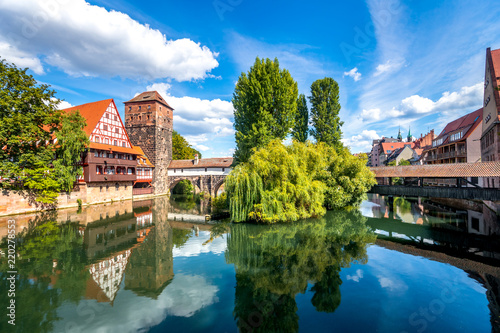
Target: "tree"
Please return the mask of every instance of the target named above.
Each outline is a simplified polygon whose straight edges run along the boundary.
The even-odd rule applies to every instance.
[[[230,211],[232,220],[236,222],[251,220],[267,223],[272,223],[280,221],[294,221],[305,218],[322,216],[325,212],[323,207],[325,186],[321,181],[316,180],[316,176],[327,166],[323,157],[325,145],[317,146],[311,143],[302,143],[295,141],[289,146],[284,146],[280,139],[275,139],[266,146],[255,151],[248,161],[235,167],[226,179],[225,185],[227,194],[230,199]]]
[[[193,159],[195,154],[197,154],[200,159],[202,156],[200,152],[192,147],[187,141],[184,137],[174,130],[172,137],[172,159],[175,160]]]
[[[337,83],[334,79],[325,77],[324,79],[316,80],[311,86],[311,95],[309,98],[311,105],[312,124],[311,135],[315,138],[317,142],[324,142],[329,145],[339,148],[343,145],[340,140],[342,136],[341,127],[343,124],[339,117],[340,108],[339,99],[339,88]]]
[[[235,167],[226,179],[225,186],[229,200],[231,218],[235,223],[250,220],[259,222],[270,223],[281,221],[294,221],[305,218],[322,216],[327,211],[323,208],[336,209],[359,204],[366,192],[376,183],[374,175],[366,166],[366,159],[353,156],[348,149],[343,147],[338,150],[321,142],[314,144],[310,142],[302,143],[295,141],[289,146],[282,145],[281,140],[275,139],[266,146],[256,150],[247,163],[242,163]]]
[[[241,74],[236,85],[232,101],[234,109],[236,145],[235,158],[237,163],[247,161],[252,153],[253,148],[263,147],[273,139],[277,138],[282,140],[289,134],[294,125],[297,107],[297,101],[298,91],[297,84],[286,69],[280,69],[278,60],[262,59],[257,58],[247,74]]]
[[[295,125],[292,134],[293,138],[300,142],[306,142],[308,135],[308,131],[309,115],[306,100],[304,94],[300,94],[297,101],[297,112],[295,120]]]
[[[66,115],[56,107],[61,102],[55,98],[55,91],[50,90],[48,85],[38,85],[35,79],[30,75],[26,74],[27,69],[21,70],[0,59],[0,175],[2,179],[0,186],[5,189],[14,189],[26,191],[30,197],[41,203],[53,205],[60,190],[70,191],[77,175],[81,174],[80,156],[88,140],[83,130],[86,122],[77,113]]]

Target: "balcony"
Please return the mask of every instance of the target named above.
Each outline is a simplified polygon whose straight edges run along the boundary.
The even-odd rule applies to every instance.
[[[84,159],[84,164],[92,164],[120,166],[133,166],[133,167],[137,166],[137,160],[131,160],[114,158],[102,157],[95,157],[93,153],[89,153]]]
[[[136,181],[137,177],[135,174],[96,174],[94,168],[94,173],[90,172],[89,174],[85,173],[85,181],[88,182],[111,182],[128,181],[132,181],[132,182]]]

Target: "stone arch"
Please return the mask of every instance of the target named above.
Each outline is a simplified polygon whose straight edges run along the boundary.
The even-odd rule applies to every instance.
[[[221,179],[216,182],[213,188],[213,196],[216,197],[217,197],[218,192],[220,188],[225,182],[225,177]]]
[[[191,177],[181,177],[174,179],[169,185],[169,190],[170,194],[171,192],[180,181],[185,180],[189,180],[191,183],[193,185],[195,194],[199,193],[201,191],[197,183],[196,184],[196,179],[194,179]]]

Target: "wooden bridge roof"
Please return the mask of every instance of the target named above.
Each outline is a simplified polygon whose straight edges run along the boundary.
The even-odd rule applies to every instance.
[[[425,178],[446,178],[469,177],[500,177],[500,162],[483,162],[481,163],[462,163],[444,164],[422,165],[399,166],[371,167],[370,170],[375,173],[376,178],[389,177],[409,177],[416,178],[420,177]]]

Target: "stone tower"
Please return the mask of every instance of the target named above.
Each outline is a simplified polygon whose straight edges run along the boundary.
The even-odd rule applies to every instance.
[[[162,194],[168,192],[167,181],[167,169],[172,158],[173,109],[155,90],[142,93],[125,103],[125,126],[130,139],[133,145],[141,147],[149,159],[155,166],[153,177],[153,183],[155,194]]]

